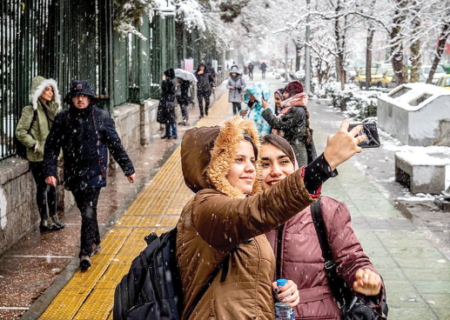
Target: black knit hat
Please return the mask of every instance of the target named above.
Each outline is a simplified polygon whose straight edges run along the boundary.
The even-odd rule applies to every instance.
[[[72,83],[69,93],[66,95],[65,99],[66,103],[72,103],[72,100],[75,96],[80,95],[84,95],[89,97],[91,101],[91,102],[95,101],[95,94],[91,88],[87,80],[73,80]]]

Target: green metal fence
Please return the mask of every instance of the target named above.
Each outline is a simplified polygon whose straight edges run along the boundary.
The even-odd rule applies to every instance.
[[[144,17],[142,25],[139,30],[146,40],[135,35],[121,36],[113,31],[113,0],[74,1],[66,0],[0,0],[0,160],[15,154],[14,131],[22,109],[27,104],[32,78],[38,75],[56,80],[62,97],[68,92],[72,79],[87,79],[95,91],[100,106],[111,111],[115,106],[128,102],[139,102],[150,97],[159,100],[161,78],[165,69],[180,67],[179,62],[183,56],[177,53],[176,27],[174,13],[156,10],[151,19]],[[184,32],[185,36],[179,44],[185,56],[194,58],[196,63],[213,53],[209,50],[206,56],[199,32]]]

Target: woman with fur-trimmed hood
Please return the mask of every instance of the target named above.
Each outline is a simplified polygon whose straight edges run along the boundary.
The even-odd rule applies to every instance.
[[[176,254],[183,287],[184,309],[182,319],[275,319],[273,292],[273,278],[275,267],[274,254],[264,234],[289,220],[301,210],[313,203],[322,183],[335,174],[335,167],[362,150],[356,145],[365,138],[354,138],[361,128],[347,133],[349,122],[345,121],[338,133],[329,137],[326,152],[308,167],[303,167],[265,192],[260,192],[260,170],[258,165],[259,139],[255,124],[250,120],[234,117],[221,126],[193,128],[185,133],[181,146],[181,160],[185,183],[197,195],[185,205],[177,226],[177,245]],[[294,307],[299,302],[297,288],[291,281],[281,289],[279,297]],[[218,268],[222,268],[211,282],[210,277]]]
[[[56,188],[51,186],[47,186],[43,169],[44,151],[45,143],[56,114],[61,110],[60,105],[60,97],[57,85],[54,79],[46,79],[40,76],[36,76],[32,81],[29,99],[30,104],[22,109],[22,114],[16,129],[16,137],[27,149],[27,158],[30,162],[30,168],[36,183],[36,193],[37,203],[41,219],[40,230],[57,230],[63,227],[56,214],[57,204],[57,199]],[[47,213],[47,204],[48,206],[49,216]]]

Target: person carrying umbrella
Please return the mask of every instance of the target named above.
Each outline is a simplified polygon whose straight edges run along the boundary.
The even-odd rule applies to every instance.
[[[191,82],[198,82],[194,74],[185,70],[181,69],[175,69],[175,73],[176,97],[177,101],[180,106],[182,115],[182,121],[178,123],[179,125],[188,126],[190,125],[189,120],[189,114],[188,107],[190,99],[189,98],[189,90]]]

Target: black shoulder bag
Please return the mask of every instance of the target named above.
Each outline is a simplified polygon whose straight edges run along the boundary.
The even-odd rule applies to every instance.
[[[21,157],[23,158],[27,158],[27,150],[26,146],[21,143],[14,134],[14,141],[16,148],[16,154]],[[33,125],[37,118],[37,110],[35,109],[33,109],[33,117],[31,122],[27,131],[27,134],[29,134],[31,130]]]
[[[311,213],[313,222],[317,233],[320,246],[322,251],[322,255],[325,263],[324,269],[333,295],[342,315],[342,320],[379,320],[386,319],[388,311],[386,300],[386,294],[384,294],[382,305],[382,315],[377,314],[374,310],[374,304],[370,301],[367,302],[354,295],[352,290],[347,286],[346,282],[342,279],[337,272],[335,261],[334,261],[327,236],[320,204],[320,197],[317,202],[311,205]]]

